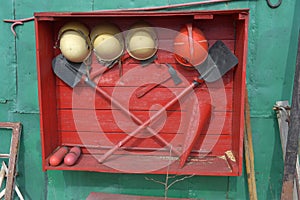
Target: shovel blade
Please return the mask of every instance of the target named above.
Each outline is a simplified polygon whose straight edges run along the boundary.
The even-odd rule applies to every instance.
[[[61,54],[57,55],[52,61],[52,68],[55,74],[64,82],[69,86],[73,88],[80,82],[83,72],[84,74],[84,70],[82,64],[83,63],[72,63],[66,60],[66,58]]]
[[[168,71],[171,76],[174,83],[176,85],[180,84],[182,81],[180,77],[178,75],[176,71],[171,64],[167,63],[166,64],[168,67]]]
[[[231,69],[238,64],[238,59],[222,41],[217,41],[209,50],[209,54],[207,58],[204,63],[195,67],[200,74],[200,79],[203,79],[207,82],[213,82],[218,80],[219,79],[227,72]]]

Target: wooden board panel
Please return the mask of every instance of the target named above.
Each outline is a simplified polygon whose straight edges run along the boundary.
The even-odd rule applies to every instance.
[[[168,75],[168,68],[163,63],[170,63],[177,72],[177,73],[184,82],[180,84],[175,86],[172,81],[168,81],[165,86],[172,87],[185,87],[191,83],[195,79],[193,78],[199,77],[199,73],[195,70],[187,70],[184,68],[174,60],[173,54],[169,53],[161,53],[163,50],[159,50],[157,55],[158,61],[162,65],[150,64],[146,67],[142,67],[139,63],[132,59],[126,60],[123,64],[123,77],[119,77],[119,71],[117,66],[115,66],[109,70],[103,75],[95,79],[99,86],[116,86],[117,83],[119,87],[120,86],[141,86],[140,83],[147,83],[151,81],[157,80],[157,78],[160,74],[164,74]],[[225,87],[228,88],[232,87],[232,82],[233,70],[232,70],[226,74],[220,79],[224,81],[223,82]],[[104,67],[100,65],[94,58],[90,73],[92,74]],[[216,83],[209,83],[209,87],[214,88],[219,86],[218,82]],[[58,78],[57,79],[57,85],[67,85]],[[83,82],[82,80],[82,84],[78,84],[77,86],[84,86]],[[207,87],[204,83],[202,87]]]
[[[62,139],[62,144],[68,146],[86,146],[88,150],[84,153],[102,154],[109,149],[119,141],[126,136],[125,134],[117,133],[113,135],[91,132],[60,132]],[[229,135],[219,135],[201,135],[196,143],[192,152],[192,156],[197,156],[205,154],[213,155],[215,156],[224,155],[225,152],[231,150],[231,143],[232,137]],[[153,152],[157,152],[152,155],[169,155],[169,150],[159,142],[156,138],[152,136],[153,137],[139,138],[132,138],[129,142],[124,145],[126,151],[131,151],[136,153]],[[185,138],[185,134],[180,134],[175,136],[172,134],[160,134],[165,140],[170,141],[171,144],[180,151],[184,142]],[[126,152],[122,151],[117,151],[116,154],[126,154]],[[165,150],[160,150],[160,148],[165,148]]]
[[[165,197],[149,196],[143,196],[131,195],[117,194],[113,194],[98,192],[91,192],[87,198],[86,200],[165,200]],[[168,200],[198,200],[195,198],[168,198]]]
[[[195,174],[196,171],[201,172],[202,175],[227,176],[237,175],[236,166],[231,167],[228,163],[227,159],[221,156],[220,157],[212,156],[208,156],[203,158],[198,158],[193,159],[193,164],[186,164],[183,168],[179,168],[179,162],[175,160],[168,168],[164,168],[156,171],[147,172],[154,174],[177,174],[188,175]],[[86,154],[80,157],[76,166],[67,166],[63,164],[56,167],[46,166],[47,169],[52,170],[74,170],[103,172],[118,173],[136,173],[137,169],[143,167],[144,161],[150,160],[154,160],[153,162],[159,163],[162,159],[166,159],[167,157],[150,156],[146,156],[140,155],[141,156],[127,155],[113,155],[110,160],[114,160],[121,157],[120,165],[132,165],[130,161],[133,158],[141,161],[134,164],[136,168],[132,168],[132,166],[128,166],[133,171],[120,171],[115,168],[111,168],[106,165],[99,164],[99,163],[95,157],[91,155]],[[47,158],[45,162],[47,163]],[[126,166],[121,166],[125,168]]]
[[[107,133],[116,132],[130,132],[136,129],[137,125],[129,117],[124,115],[121,111],[117,110],[97,110],[58,110],[58,130],[63,131],[78,131],[101,132]],[[154,129],[164,133],[181,133],[186,130],[188,125],[182,124],[180,127],[180,123],[184,123],[186,113],[181,113],[176,111],[174,112],[168,112],[168,118],[162,117],[161,120],[163,120],[149,125]],[[214,112],[212,116],[208,125],[204,128],[203,133],[208,134],[230,134],[232,127],[232,112]],[[133,111],[132,113],[137,116],[140,120],[145,121],[149,119],[149,114],[151,115],[157,111]]]
[[[118,13],[52,13],[36,14],[37,32],[39,91],[41,110],[41,130],[44,169],[73,170],[80,170],[119,173],[123,170],[112,169],[98,163],[92,154],[101,155],[138,126],[111,104],[110,100],[105,99],[82,81],[73,90],[57,78],[51,70],[51,61],[54,55],[60,53],[58,49],[53,49],[53,44],[57,37],[59,28],[70,20],[75,18],[86,24],[90,29],[102,21],[108,20],[120,26],[122,31],[126,31],[135,22],[137,17],[149,22],[156,27],[159,40],[159,49],[157,53],[157,63],[171,63],[183,81],[180,85],[176,85],[170,80],[156,88],[140,99],[135,96],[135,91],[149,83],[158,82],[161,75],[168,76],[168,68],[163,65],[152,64],[142,68],[140,62],[131,58],[123,61],[123,76],[119,78],[119,71],[117,66],[111,69],[101,77],[97,77],[95,81],[107,94],[113,97],[144,122],[162,106],[169,102],[185,88],[189,86],[199,74],[196,70],[190,71],[183,68],[176,62],[172,53],[173,49],[173,39],[184,24],[193,23],[203,31],[207,38],[210,46],[217,40],[222,40],[241,60],[238,66],[227,73],[217,82],[203,84],[194,90],[194,95],[200,103],[208,102],[212,103],[213,109],[211,120],[202,131],[192,151],[187,164],[184,168],[180,169],[177,161],[170,166],[168,173],[173,174],[224,175],[237,175],[241,173],[242,130],[243,90],[244,90],[247,29],[246,13],[242,19],[237,17],[240,12],[247,13],[246,10],[233,11],[161,12],[138,13],[134,12]],[[146,165],[142,162],[152,158],[156,164],[162,162],[169,152],[166,148],[161,149],[162,145],[154,136],[149,137],[148,131],[144,131],[131,140],[126,144],[124,148],[140,148],[128,151],[118,151],[106,161],[110,162],[118,157],[123,165],[130,167],[132,163],[130,161],[132,156],[142,161],[134,164],[135,170],[124,173],[140,173],[139,169]],[[169,108],[165,119],[157,120],[163,123],[152,127],[160,131],[160,136],[171,143],[176,148],[180,149],[186,137],[186,125],[188,120],[181,120],[193,113],[191,100],[193,93],[181,100],[181,105],[177,104]],[[94,149],[92,153],[83,148],[83,154],[78,163],[72,167],[61,165],[57,167],[50,167],[47,160],[52,149],[63,144],[68,146],[77,145],[84,145],[101,146],[102,150]],[[102,67],[94,57],[92,67],[91,74]],[[162,174],[167,172],[167,168],[149,172],[150,173]],[[202,14],[214,16],[210,19],[201,18]],[[236,162],[229,159],[227,152],[231,153]],[[148,148],[148,155],[141,148]],[[44,127],[53,127],[51,130]],[[97,124],[101,125],[101,131]]]
[[[135,88],[131,87],[125,87],[121,89],[118,89],[118,93],[114,93],[115,88],[111,87],[103,87],[102,89],[108,94],[112,96],[121,103],[125,106],[129,104],[129,110],[153,110],[152,106],[158,104],[164,106],[171,100],[175,97],[174,93],[178,94],[184,89],[180,88],[172,88],[171,90],[167,88],[156,88],[141,98],[137,98],[135,92]],[[92,88],[84,87],[77,88],[73,90],[71,88],[64,86],[60,86],[56,88],[58,93],[57,98],[57,105],[58,109],[103,109],[105,110],[110,109],[114,109],[115,107],[111,105],[111,102],[95,91]],[[199,105],[200,103],[210,102],[210,98],[213,98],[213,105],[215,111],[232,111],[232,89],[212,89],[208,90],[201,87],[194,89],[195,94],[198,98]],[[168,110],[183,110],[189,105],[187,100],[189,95],[187,97],[182,99],[180,105],[177,103]]]

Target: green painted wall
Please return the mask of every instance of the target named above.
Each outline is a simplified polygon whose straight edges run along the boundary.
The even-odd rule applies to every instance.
[[[10,24],[0,21],[0,56],[1,67],[0,80],[0,121],[20,121],[24,125],[21,139],[17,182],[25,198],[34,200],[39,199],[61,200],[66,199],[85,199],[91,191],[130,194],[164,196],[164,189],[162,185],[145,180],[145,176],[163,181],[166,176],[158,175],[140,175],[112,174],[85,172],[55,171],[42,172],[41,167],[39,124],[39,112],[37,94],[37,80],[35,56],[35,47],[34,26],[33,22],[29,22],[16,28],[18,37],[14,38],[10,31]],[[277,100],[290,100],[294,73],[298,33],[300,22],[300,1],[283,1],[281,6],[276,9],[270,9],[264,0],[236,1],[226,4],[220,4],[187,8],[206,10],[244,8],[250,8],[249,45],[247,72],[247,84],[249,92],[255,159],[255,167],[259,199],[279,199],[281,190],[281,180],[283,169],[280,141],[276,120],[272,107]],[[131,7],[144,7],[180,3],[185,0],[160,1],[148,0],[144,1],[130,0],[103,1],[99,0],[68,0],[62,1],[58,0],[46,1],[12,0],[10,1],[1,1],[0,12],[0,19],[24,18],[33,16],[33,12],[46,11],[85,11]],[[176,184],[168,192],[168,197],[185,197],[207,199],[247,199],[248,194],[246,176],[237,177],[192,177]],[[0,130],[0,141],[4,141],[9,134],[5,131]]]

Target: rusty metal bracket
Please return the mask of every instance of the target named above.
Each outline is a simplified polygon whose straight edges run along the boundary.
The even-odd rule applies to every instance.
[[[282,1],[283,0],[278,0],[278,2],[274,4],[272,4],[270,0],[266,0],[269,7],[273,9],[277,8],[281,5]]]
[[[15,31],[14,28],[15,26],[19,25],[23,25],[25,21],[26,22],[34,20],[34,17],[29,17],[31,18],[16,19],[18,20],[4,19],[3,21],[8,23],[12,23],[11,28],[10,28],[12,33],[13,33],[15,37],[17,36]]]
[[[22,128],[22,127],[21,123],[5,122],[0,122],[0,128],[7,129],[11,129],[12,131],[12,135],[10,148],[10,152],[8,169],[6,185],[5,192],[5,200],[9,200],[13,199],[13,193],[15,186],[15,178],[16,166],[18,154],[19,140]]]
[[[279,129],[283,154],[283,158],[285,158],[287,141],[289,127],[290,119],[290,112],[291,108],[288,102],[289,101],[277,101],[273,108],[276,112],[277,116]],[[297,156],[296,168],[296,172],[294,181],[293,198],[293,199],[298,200],[300,196],[300,184],[299,180],[300,170],[299,163],[299,159]]]

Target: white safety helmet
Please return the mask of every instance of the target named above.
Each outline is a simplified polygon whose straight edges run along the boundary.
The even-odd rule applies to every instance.
[[[83,62],[89,56],[90,52],[90,46],[89,31],[87,27],[81,23],[77,22],[70,22],[66,24],[59,30],[58,41],[59,39],[59,47],[62,53],[66,59],[72,62],[77,62],[75,63]]]
[[[157,51],[158,46],[158,42],[157,35],[153,27],[151,27],[148,23],[144,22],[139,22],[135,24],[128,30],[126,37],[126,49],[130,56],[138,60],[145,60],[151,58]]]
[[[98,25],[93,28],[90,35],[93,47],[93,50],[99,61],[109,62],[117,59],[123,54],[124,48],[124,42],[122,34],[120,30],[115,24],[109,23],[106,22]]]

